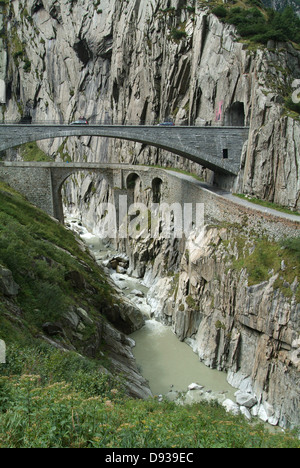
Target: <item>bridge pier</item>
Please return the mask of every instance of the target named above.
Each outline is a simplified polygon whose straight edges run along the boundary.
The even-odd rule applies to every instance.
[[[141,179],[141,184],[143,192],[152,190],[152,185],[153,179],[161,177],[167,186],[167,176],[162,173],[159,169],[140,166],[121,165],[115,164],[85,163],[60,163],[0,162],[0,180],[5,182],[25,196],[30,202],[48,214],[62,223],[64,223],[64,217],[62,195],[62,187],[67,178],[79,172],[90,172],[97,173],[106,179],[113,191],[116,213],[117,228],[118,230],[124,216],[122,209],[127,215],[127,210],[134,201],[134,189],[130,187],[130,180],[136,177]]]
[[[33,204],[44,211],[51,216],[57,218],[57,211],[54,205],[53,188],[51,168],[49,167],[36,167],[28,164],[27,167],[11,165],[8,163],[0,163],[0,179],[22,194]]]

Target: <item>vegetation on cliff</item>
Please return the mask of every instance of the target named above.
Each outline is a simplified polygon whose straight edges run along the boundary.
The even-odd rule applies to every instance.
[[[155,399],[140,402],[125,395],[123,381],[104,371],[102,365],[108,365],[104,354],[100,351],[96,359],[84,357],[77,352],[86,350],[84,344],[91,344],[96,335],[92,324],[81,341],[72,341],[74,351],[59,350],[60,339],[66,345],[67,336],[58,335],[46,340],[42,326],[45,320],[62,320],[63,310],[74,305],[84,305],[95,322],[99,317],[99,308],[104,308],[113,300],[105,278],[92,259],[75,237],[62,226],[31,205],[21,196],[1,182],[0,187],[0,261],[1,265],[12,272],[13,278],[20,288],[17,294],[9,296],[0,290],[0,337],[7,343],[7,363],[0,366],[0,448],[35,447],[39,448],[56,447],[228,447],[299,447],[299,441],[290,434],[272,435],[261,426],[250,426],[244,419],[228,415],[223,408],[215,404],[204,403],[186,407],[178,407],[173,403],[159,402]],[[85,289],[79,288],[84,281]],[[76,271],[77,275],[69,274]]]
[[[121,397],[116,389],[111,389],[110,395],[93,396],[84,391],[76,391],[72,385],[63,381],[42,385],[40,376],[24,374],[20,376],[0,377],[0,404],[2,409],[0,413],[0,448],[8,448],[162,448],[258,448],[263,447],[272,448],[300,447],[298,440],[290,435],[272,435],[262,426],[250,426],[241,418],[226,414],[224,408],[214,404],[203,404],[181,407],[169,402],[158,403],[157,400],[139,401]]]
[[[62,318],[63,312],[76,306],[86,307],[92,317],[99,317],[99,310],[106,308],[112,303],[111,289],[107,282],[105,277],[85,248],[72,233],[53,220],[44,213],[31,205],[20,195],[1,182],[0,187],[0,262],[3,267],[11,271],[14,280],[20,287],[19,293],[14,299],[15,311],[5,313],[9,307],[4,295],[0,293],[1,323],[5,316],[14,314],[21,319],[10,326],[19,329],[21,322],[24,330],[28,329],[32,334],[41,332],[41,327],[46,320],[54,322]],[[90,333],[94,333],[91,326]]]
[[[247,39],[255,43],[267,44],[270,40],[282,42],[286,42],[290,41],[299,44],[300,42],[300,20],[294,11],[291,7],[286,7],[283,12],[278,12],[270,8],[265,10],[259,0],[249,0],[245,4],[238,2],[231,2],[229,6],[223,4],[215,6],[211,11],[222,20],[235,26],[239,35],[243,38]]]

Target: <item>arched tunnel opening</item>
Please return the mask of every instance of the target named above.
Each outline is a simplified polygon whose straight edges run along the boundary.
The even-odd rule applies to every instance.
[[[235,127],[244,126],[245,124],[245,112],[244,105],[242,102],[236,101],[238,102],[235,102],[226,110],[225,115],[225,126],[230,126]]]

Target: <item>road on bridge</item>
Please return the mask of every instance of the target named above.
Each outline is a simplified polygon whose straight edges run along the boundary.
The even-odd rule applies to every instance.
[[[249,127],[209,127],[185,126],[113,125],[81,125],[49,124],[0,124],[0,152],[22,144],[46,139],[88,136],[121,139],[140,143],[158,148],[170,152],[197,163],[219,174],[231,175],[236,176],[240,169],[241,157],[244,145],[248,141]]]

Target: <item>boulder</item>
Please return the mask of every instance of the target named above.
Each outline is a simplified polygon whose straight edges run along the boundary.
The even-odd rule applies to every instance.
[[[257,404],[257,400],[256,396],[249,393],[244,392],[240,391],[238,391],[235,393],[236,399],[236,401],[239,405],[247,408],[250,409]]]
[[[240,409],[239,405],[235,403],[231,400],[230,399],[226,399],[223,403],[222,405],[226,410],[226,412],[229,412],[237,416],[238,415],[240,414]]]
[[[64,335],[64,332],[62,326],[59,324],[57,323],[47,322],[43,324],[42,327],[45,333],[50,336],[63,335]]]
[[[192,391],[193,390],[202,390],[204,387],[196,383],[193,383],[189,385],[188,388],[188,389]]]
[[[81,320],[83,321],[85,325],[93,325],[94,322],[93,321],[89,316],[87,312],[82,308],[77,308],[76,311]]]
[[[139,290],[135,289],[133,290],[132,290],[130,294],[134,296],[136,296],[142,298],[145,296],[143,292]]]
[[[240,409],[241,414],[248,420],[251,421],[252,419],[251,414],[247,407],[243,406],[241,406]]]
[[[18,284],[14,281],[12,273],[10,270],[0,266],[0,292],[1,292],[6,296],[16,296],[18,293],[20,288]]]

